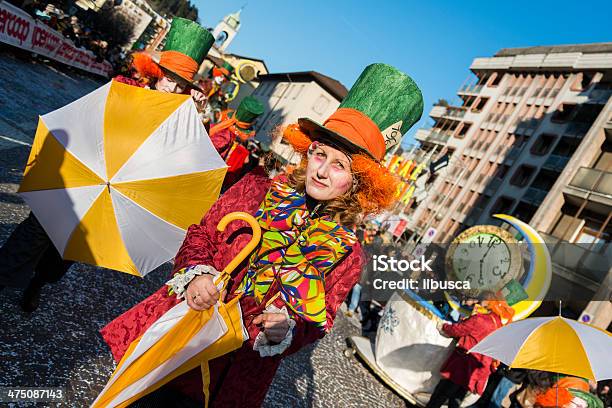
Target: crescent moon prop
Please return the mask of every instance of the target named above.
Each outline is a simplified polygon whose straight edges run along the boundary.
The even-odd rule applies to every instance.
[[[512,226],[521,233],[528,245],[530,256],[530,264],[527,272],[521,281],[521,284],[530,299],[541,299],[539,300],[522,300],[511,307],[516,311],[513,320],[520,320],[525,318],[532,314],[541,304],[543,299],[550,288],[552,277],[552,263],[548,249],[539,233],[533,228],[526,223],[512,216],[504,214],[495,214],[494,217],[506,222]],[[471,310],[464,307],[455,299],[445,291],[445,297],[451,308],[466,316],[471,315]]]
[[[503,214],[495,214],[493,216],[506,222],[512,226],[521,233],[528,245],[530,256],[530,262],[529,269],[526,275],[526,280],[523,284],[524,288],[530,299],[539,299],[537,300],[522,300],[511,307],[516,311],[513,320],[524,319],[534,312],[541,304],[543,299],[550,288],[552,277],[552,264],[550,254],[544,241],[538,232],[526,223],[512,216]]]

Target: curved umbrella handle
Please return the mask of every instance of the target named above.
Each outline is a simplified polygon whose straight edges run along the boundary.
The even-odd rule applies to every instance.
[[[250,214],[243,212],[233,212],[224,216],[217,225],[217,229],[222,232],[223,232],[229,223],[236,220],[242,220],[247,222],[252,229],[253,235],[248,244],[238,253],[236,257],[232,259],[222,272],[228,275],[232,273],[235,268],[252,252],[259,243],[261,238],[261,228],[256,219]]]

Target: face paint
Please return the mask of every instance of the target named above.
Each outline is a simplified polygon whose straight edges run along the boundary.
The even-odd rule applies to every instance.
[[[334,199],[346,193],[353,185],[353,176],[351,170],[351,160],[345,153],[337,149],[321,144],[317,142],[313,142],[308,152],[308,162],[306,172],[306,191],[309,196],[320,201],[326,201]]]

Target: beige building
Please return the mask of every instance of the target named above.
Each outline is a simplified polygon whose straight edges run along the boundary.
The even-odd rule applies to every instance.
[[[153,50],[160,48],[170,27],[170,21],[157,13],[149,4],[146,0],[124,0],[121,5],[115,7],[116,11],[125,15],[134,24],[134,30],[129,42],[123,47],[127,50],[133,47],[142,48]]]
[[[146,29],[153,19],[153,18],[147,11],[145,6],[143,6],[144,1],[134,0],[124,0],[121,5],[118,6],[114,9],[128,18],[133,25],[134,29],[129,41],[124,48],[129,50],[135,42],[139,39],[142,34]]]
[[[270,146],[273,151],[288,161],[296,163],[298,159],[289,145],[279,138],[272,138],[279,127],[294,123],[301,117],[308,117],[321,123],[335,111],[348,91],[341,83],[329,77],[314,71],[283,73],[277,73],[259,76],[260,83],[252,95],[260,100],[265,105],[265,112],[258,120],[256,125],[257,137],[264,145]]]
[[[467,227],[478,224],[501,224],[490,216],[496,213],[511,214],[529,223],[544,235],[551,244],[556,275],[562,276],[567,287],[577,288],[579,298],[588,298],[598,291],[598,299],[610,299],[611,276],[608,262],[612,257],[609,246],[612,229],[612,61],[612,43],[503,49],[491,58],[475,58],[470,68],[473,80],[459,89],[460,106],[435,106],[429,114],[435,123],[432,128],[419,130],[415,136],[425,149],[448,147],[451,157],[450,164],[434,182],[426,200],[412,210],[409,228],[417,238],[434,229],[434,242],[447,242]],[[609,301],[588,306],[586,312],[602,307],[608,311],[597,311],[598,325],[607,326],[612,318]]]

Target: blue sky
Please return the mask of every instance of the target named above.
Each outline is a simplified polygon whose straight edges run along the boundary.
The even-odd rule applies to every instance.
[[[221,18],[247,4],[242,13],[242,26],[238,35],[227,51],[234,53],[264,59],[271,72],[285,72],[315,70],[339,80],[349,89],[364,67],[371,63],[382,62],[392,65],[413,77],[423,92],[425,99],[425,112],[420,122],[415,125],[403,142],[410,143],[415,130],[430,123],[427,114],[438,97],[456,101],[456,91],[469,75],[469,66],[474,58],[491,56],[501,48],[529,46],[612,41],[612,3],[604,1],[492,1],[488,2],[464,1],[347,1],[227,0],[221,1],[195,0],[202,25],[214,27]]]

